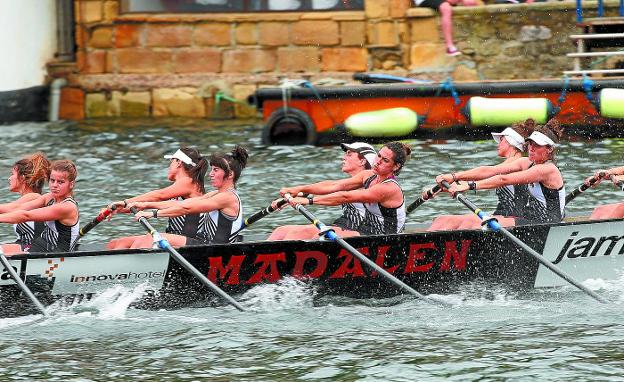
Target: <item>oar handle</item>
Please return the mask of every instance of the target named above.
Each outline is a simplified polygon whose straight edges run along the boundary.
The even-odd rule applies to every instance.
[[[384,277],[394,284],[396,286],[408,292],[413,295],[426,301],[436,303],[445,306],[450,306],[450,304],[444,301],[428,297],[423,295],[394,276],[364,255],[336,234],[332,228],[327,226],[318,219],[302,205],[298,203],[292,207],[296,210],[317,227],[322,235],[338,244],[352,255]],[[284,197],[289,203],[293,197],[289,194],[285,194]]]
[[[108,208],[106,209],[83,227],[79,229],[79,236],[82,237],[110,215],[115,209],[116,211],[117,206],[113,204],[110,209]]]
[[[424,203],[426,201],[432,198],[435,194],[441,190],[440,184],[436,184],[436,185],[426,191],[424,197],[422,195],[409,205],[408,204],[406,211],[408,215],[410,213]]]
[[[242,226],[236,231],[230,235],[230,241],[234,239],[240,232],[246,228],[251,225],[275,211],[279,209],[287,203],[286,199],[280,198],[276,204],[275,209],[272,204],[265,208],[255,213],[249,217],[244,220]]]
[[[287,203],[286,199],[280,198],[276,204],[275,208],[271,205],[255,213],[243,221],[245,227],[250,225],[265,217],[275,211],[279,209]]]
[[[567,204],[582,193],[584,192],[591,187],[600,179],[604,178],[607,174],[605,172],[601,172],[596,176],[592,177],[587,184],[585,182],[583,183],[577,188],[572,191],[566,196],[565,203]]]
[[[566,281],[596,300],[602,303],[608,303],[604,299],[572,278],[555,265],[515,236],[505,228],[494,218],[490,216],[479,208],[461,193],[457,193],[456,198],[463,204],[475,213],[485,223],[494,231],[501,232],[508,238],[539,262],[554,273]],[[446,189],[450,188],[450,186],[447,182],[443,181],[442,184]]]
[[[162,249],[166,250],[170,255],[175,260],[185,269],[189,272],[203,284],[219,295],[240,311],[244,311],[244,308],[230,296],[213,283],[200,272],[179,253],[176,249],[171,246],[169,242],[157,232],[145,217],[141,217],[139,220],[140,224],[144,227],[153,238],[154,242]],[[135,207],[131,207],[130,210],[135,216],[138,211],[139,210]]]

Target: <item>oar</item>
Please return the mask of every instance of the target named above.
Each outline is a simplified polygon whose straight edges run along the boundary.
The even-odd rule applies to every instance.
[[[573,285],[601,303],[607,303],[607,301],[569,276],[551,262],[549,261],[522,241],[509,232],[507,229],[500,225],[496,219],[488,215],[474,204],[461,193],[457,193],[456,198],[476,215],[494,231],[502,232],[505,236],[523,249],[543,265],[566,281]],[[442,186],[449,190],[450,186],[446,181],[442,181]]]
[[[605,174],[604,172],[600,172],[597,177],[595,176],[593,177],[589,180],[589,184],[583,183],[577,188],[576,188],[567,195],[566,194],[565,203],[566,205],[575,198],[595,184],[599,179],[604,178]]]
[[[142,217],[138,220],[141,224],[153,238],[154,242],[161,248],[169,252],[170,256],[195,277],[203,284],[215,292],[240,311],[244,311],[244,308],[230,296],[213,283],[202,274],[196,268],[180,255],[178,251],[171,246],[170,243],[155,230],[145,217]],[[134,207],[129,208],[133,214],[137,213],[138,209]]]
[[[251,216],[245,219],[241,227],[235,232],[230,235],[230,241],[234,239],[241,231],[254,223],[270,214],[275,211],[279,209],[288,202],[284,199],[279,199],[277,203],[275,208],[271,205],[255,213]]]
[[[439,304],[446,306],[450,306],[450,304],[444,301],[427,297],[418,292],[391,274],[371,260],[349,244],[343,239],[338,236],[332,228],[325,225],[319,220],[303,206],[300,204],[296,204],[293,208],[299,212],[314,225],[319,229],[321,235],[337,243],[351,254],[383,276],[397,286],[407,291],[417,297],[426,301]],[[284,198],[288,201],[292,200],[291,194],[286,194]]]
[[[32,292],[21,279],[17,274],[13,268],[9,263],[1,248],[0,249],[0,261],[7,271],[17,284],[20,288],[37,308],[44,316],[48,316],[47,312],[41,302],[36,298]]]
[[[98,214],[94,219],[81,228],[80,227],[79,233],[79,237],[82,237],[110,215],[117,207],[114,203],[109,210],[109,208],[105,209],[102,213]]]
[[[437,184],[425,192],[425,197],[422,195],[409,205],[407,206],[406,213],[408,214],[410,213],[421,205],[426,201],[433,197],[436,193],[440,191],[441,189],[440,185]]]

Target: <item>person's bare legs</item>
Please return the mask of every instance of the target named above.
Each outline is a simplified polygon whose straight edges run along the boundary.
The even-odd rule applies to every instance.
[[[314,239],[318,237],[318,229],[313,225],[303,225],[301,226],[293,226],[297,229],[291,229],[285,236],[283,240],[307,240]]]
[[[275,229],[273,231],[267,239],[269,241],[273,241],[284,240],[284,239],[288,233],[301,227],[305,227],[306,226],[298,225],[285,225],[287,226],[282,226],[278,227]]]
[[[619,218],[624,217],[624,203],[616,203],[612,204],[604,205],[597,207],[593,210],[589,220],[595,220],[606,219]]]
[[[1,247],[3,252],[5,256],[9,257],[15,254],[20,254],[25,252],[22,249],[21,245],[13,243],[11,244],[3,244]]]
[[[458,50],[454,43],[453,36],[453,27],[452,23],[453,5],[472,6],[478,5],[477,0],[448,0],[442,3],[438,9],[439,13],[440,13],[442,34],[445,41],[445,45],[448,53]]]
[[[132,243],[136,240],[136,238],[141,236],[128,236],[130,237],[125,237],[114,239],[113,239],[107,244],[106,249],[110,250],[117,249],[124,249],[131,248]]]
[[[284,240],[310,240],[315,239],[319,237],[319,231],[317,227],[313,225],[309,225],[305,226],[301,226],[297,231],[292,231],[286,236]],[[339,227],[331,226],[331,227],[338,236],[343,238],[357,236],[361,235],[357,231],[345,230]]]
[[[447,2],[443,2],[438,9],[440,15],[441,21],[441,28],[447,52],[453,49],[457,49],[454,44],[453,38],[452,21],[452,5]]]
[[[428,231],[451,230],[458,229],[466,215],[443,215],[434,219],[431,225],[427,230]]]
[[[129,248],[152,248],[153,244],[153,237],[148,234],[141,236],[136,236],[135,239]],[[167,240],[172,247],[180,247],[186,245],[186,237],[178,235],[172,234],[168,234],[164,233],[160,235]]]

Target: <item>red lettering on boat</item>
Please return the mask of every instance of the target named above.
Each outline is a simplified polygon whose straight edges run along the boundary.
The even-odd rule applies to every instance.
[[[377,249],[377,255],[375,263],[380,267],[392,274],[394,273],[399,266],[400,265],[397,265],[387,268],[384,266],[386,253],[390,247],[391,246],[379,246]],[[379,275],[377,271],[373,271],[371,275],[375,277]],[[368,251],[366,251],[365,255],[368,255]],[[364,253],[364,251],[361,252]]]
[[[466,257],[472,240],[461,240],[461,249],[458,250],[457,245],[457,241],[449,241],[445,243],[445,247],[444,256],[443,260],[440,266],[440,271],[444,271],[448,272],[451,271],[451,259],[453,259],[454,266],[454,270],[463,271],[466,269]]]
[[[282,262],[286,262],[286,257],[284,251],[279,253],[269,254],[261,254],[257,255],[255,262],[256,264],[261,263],[261,264],[258,270],[252,277],[247,280],[246,284],[251,284],[260,283],[264,281],[275,282],[282,278],[278,269],[278,261]]]
[[[402,272],[406,274],[418,272],[428,272],[434,264],[434,262],[429,262],[424,264],[416,265],[417,261],[424,260],[426,254],[425,250],[437,250],[435,243],[428,243],[410,244],[408,258],[404,272]]]
[[[239,277],[241,265],[245,257],[244,255],[240,256],[231,256],[229,261],[225,267],[223,265],[223,257],[209,257],[209,267],[207,275],[206,275],[208,279],[217,284],[217,278],[222,280],[230,273],[225,283],[231,285],[236,285],[240,283]]]
[[[346,275],[349,274],[353,277],[361,277],[365,276],[363,269],[359,260],[355,258],[346,250],[342,249],[337,257],[338,259],[342,258],[344,259],[342,263],[339,267],[329,278],[345,278]],[[364,249],[359,249],[360,251],[364,250],[364,252],[368,253],[368,248]]]
[[[328,261],[327,256],[325,253],[318,251],[302,251],[298,252],[295,252],[296,258],[296,262],[293,271],[293,276],[297,278],[318,278],[322,276],[326,270]],[[310,271],[304,273],[306,262],[309,260],[315,260],[315,267]],[[308,262],[309,265],[312,262]]]

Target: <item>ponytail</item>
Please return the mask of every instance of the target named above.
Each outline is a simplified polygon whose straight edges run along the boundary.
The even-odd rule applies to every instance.
[[[187,164],[181,161],[180,162],[187,174],[191,177],[193,184],[197,186],[199,190],[202,194],[205,193],[205,175],[208,169],[208,162],[206,158],[202,156],[198,150],[194,148],[185,146],[179,149],[190,158],[195,164]]]
[[[49,180],[50,172],[50,161],[48,160],[43,152],[37,152],[16,162],[13,166],[19,176],[23,178],[26,186],[34,192],[42,193],[45,182]]]

